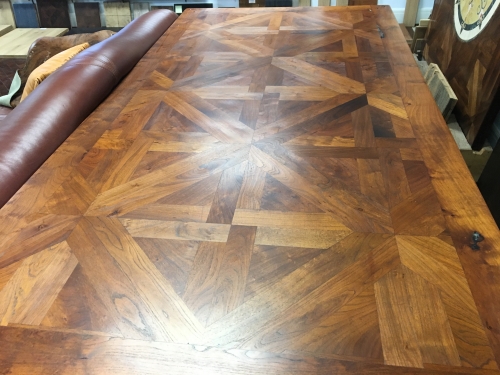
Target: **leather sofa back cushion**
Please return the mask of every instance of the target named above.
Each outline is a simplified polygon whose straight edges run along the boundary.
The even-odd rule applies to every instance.
[[[26,84],[21,98],[21,102],[42,82],[51,74],[83,50],[87,49],[91,45],[87,42],[70,48],[59,53],[55,55],[38,67],[32,71],[29,76]]]

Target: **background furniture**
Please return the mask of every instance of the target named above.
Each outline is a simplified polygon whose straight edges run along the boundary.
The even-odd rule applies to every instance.
[[[68,8],[68,0],[37,0],[37,7],[40,20],[40,26],[44,28],[66,28],[70,29],[71,27]]]
[[[18,28],[5,35],[0,37],[0,58],[21,58],[26,56],[31,45],[36,39],[47,36],[53,37],[65,35],[69,30],[66,28],[40,29]]]
[[[34,4],[30,3],[14,3],[12,5],[17,28],[35,28],[39,27],[38,17],[37,15],[37,11]]]
[[[438,66],[436,64],[430,63],[424,77],[436,103],[442,114],[445,121],[447,121],[453,110],[458,99],[446,80]]]
[[[78,28],[101,28],[101,20],[99,7],[99,3],[95,2],[90,2],[80,3],[76,2],[74,5],[76,17],[77,25]]]
[[[468,141],[475,149],[482,149],[487,131],[480,132],[490,107],[494,110],[499,107],[500,101],[494,99],[500,84],[500,24],[498,20],[500,13],[495,15],[496,19],[488,23],[477,37],[467,42],[462,41],[455,30],[454,17],[455,0],[436,0],[426,38],[427,42],[424,52],[425,59],[430,63],[435,63],[439,66],[458,98],[455,110],[458,121],[462,127]],[[487,123],[491,124],[498,110],[496,110],[492,120]]]
[[[4,35],[13,30],[13,27],[10,25],[0,25],[0,37]]]
[[[418,0],[406,0],[406,4],[404,13],[403,24],[408,27],[412,27],[416,25],[417,19],[418,10],[420,1]]]
[[[11,5],[9,0],[0,0],[0,24],[3,24],[10,25],[15,28],[16,27],[13,13]]]
[[[105,2],[104,4],[106,23],[106,27],[123,27],[132,21],[131,20],[130,3],[126,2]]]
[[[500,142],[498,142],[486,165],[477,183],[480,190],[490,210],[492,215],[495,219],[498,226],[500,226]]]

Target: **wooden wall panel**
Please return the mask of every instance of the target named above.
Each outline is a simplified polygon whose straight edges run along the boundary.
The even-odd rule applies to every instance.
[[[4,0],[0,0],[0,24],[3,25],[11,25],[12,27],[16,27],[13,12],[9,1]]]
[[[130,3],[127,2],[123,3],[104,3],[105,14],[106,18],[106,27],[123,27],[132,21],[131,20]]]
[[[498,142],[484,169],[478,181],[478,186],[488,206],[492,215],[495,219],[496,223],[500,226],[500,196],[498,193],[500,190],[500,175],[498,172],[500,169],[500,142]]]
[[[372,5],[376,5],[378,4],[378,0],[348,0],[348,5],[351,6]]]
[[[71,28],[70,18],[69,17],[68,4],[66,0],[37,0],[37,5],[39,14],[40,22],[40,26],[46,28]]]
[[[135,19],[148,12],[149,12],[150,8],[150,7],[149,3],[134,3],[132,4],[133,8],[133,19]]]
[[[249,0],[239,0],[239,6],[240,8],[245,7],[265,7],[265,0],[255,0],[255,3],[249,3]]]
[[[165,9],[169,10],[174,11],[174,7],[173,6],[163,5],[155,5],[153,6],[152,4],[151,9],[152,10],[161,9]]]
[[[74,3],[77,22],[77,27],[82,28],[101,28],[101,22],[99,8],[99,3],[95,2],[90,3]]]
[[[500,12],[497,11],[493,18],[476,38],[468,42],[462,41],[456,33],[454,25],[454,0],[436,0],[431,17],[431,21],[427,35],[427,45],[424,52],[426,61],[438,64],[459,99],[455,111],[460,124],[463,128],[469,143],[473,144],[483,123],[500,83],[500,21]]]
[[[247,0],[239,0],[239,6],[240,8],[245,7],[265,7],[265,0],[255,0],[255,3],[249,3],[249,1]]]
[[[419,5],[420,0],[407,0],[406,3],[404,15],[403,24],[406,26],[413,27],[417,23],[417,19],[416,21]]]

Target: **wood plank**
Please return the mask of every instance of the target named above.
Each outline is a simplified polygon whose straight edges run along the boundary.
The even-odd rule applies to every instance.
[[[330,249],[324,252],[297,269],[263,290],[243,305],[232,312],[219,322],[213,323],[207,332],[208,336],[212,338],[209,342],[222,343],[229,343],[247,336],[247,332],[255,332],[267,326],[267,321],[283,311],[282,306],[290,307],[324,283],[338,274],[345,268],[359,260],[380,246],[385,246],[388,239],[388,235],[353,233]],[[277,300],[279,304],[269,303],[270,299]],[[292,286],[295,293],[289,293]],[[236,327],[232,322],[240,322]],[[247,313],[252,310],[252,314]]]
[[[341,94],[361,94],[365,93],[364,85],[358,82],[330,71],[315,66],[295,58],[279,57],[273,57],[272,64],[286,71],[318,84]]]
[[[108,313],[107,308],[93,286],[91,282],[83,272],[81,264],[78,264],[57,296],[54,302],[41,322],[40,327],[47,329],[51,329],[60,332],[65,332],[86,333],[100,335],[109,335],[115,337],[123,337],[122,333],[115,322],[113,314]],[[26,325],[18,325],[16,326],[27,327]]]
[[[13,30],[13,26],[11,25],[0,25],[0,37],[4,35]]]
[[[380,318],[380,324],[381,334],[385,363],[391,365],[423,368],[423,362],[422,355],[419,349],[414,325],[412,323],[412,312],[403,278],[405,277],[404,270],[396,270],[391,272],[383,278],[375,283],[375,292],[377,303],[377,307]]]
[[[138,339],[170,341],[170,337],[163,326],[164,320],[154,316],[149,306],[141,299],[137,290],[109,253],[105,251],[104,246],[96,234],[94,226],[89,220],[83,219],[68,238],[68,243],[75,255],[79,260],[83,273],[90,282],[105,306],[107,312],[111,317],[113,322],[124,337]]]
[[[169,337],[171,341],[182,342],[189,342],[196,339],[203,328],[191,312],[178,296],[172,287],[147,257],[142,250],[127,232],[117,219],[91,218],[88,220],[96,230],[96,234],[102,244],[132,283],[136,289],[140,297],[151,310],[152,314],[161,324],[163,334]]]
[[[457,248],[475,299],[482,302],[477,304],[483,324],[487,324],[494,329],[486,331],[498,360],[500,353],[500,337],[492,333],[498,331],[500,322],[492,311],[496,311],[500,308],[496,298],[492,298],[493,291],[496,287],[484,289],[477,286],[491,284],[491,280],[498,280],[498,272],[495,267],[500,264],[496,252],[489,252],[478,254],[470,254],[467,237],[462,234],[472,232],[480,222],[483,234],[486,233],[487,242],[486,247],[490,248],[490,241],[499,241],[498,228],[489,216],[487,209],[478,193],[476,184],[468,178],[468,171],[458,150],[453,145],[454,141],[451,136],[446,130],[443,119],[435,105],[428,106],[433,100],[429,90],[423,87],[424,83],[420,73],[412,68],[403,66],[397,76],[398,85],[405,98],[405,105],[416,136],[426,142],[419,142],[420,150],[428,168],[433,171],[431,174],[432,182],[441,205],[444,210],[446,222]],[[440,155],[436,150],[443,147],[450,147],[452,151],[444,155]],[[463,207],[459,204],[464,199],[469,199],[470,205]],[[426,119],[417,113],[425,108],[427,112]],[[391,61],[397,62],[397,57],[391,55]],[[429,121],[441,125],[431,127]],[[428,138],[429,132],[433,134],[433,138]],[[408,77],[413,78],[409,82]]]
[[[330,136],[322,136],[306,135],[297,137],[285,143],[290,145],[311,146],[327,146],[338,147],[355,147],[355,139],[353,138],[342,137]]]
[[[149,205],[145,205],[137,209],[120,216],[125,218],[134,219],[151,219],[167,221],[190,222],[196,222],[205,223],[208,217],[210,210],[210,206],[184,205],[176,205],[168,204],[154,203]]]
[[[441,290],[441,295],[453,295],[451,299],[447,297],[443,300],[447,311],[450,311],[450,323],[454,332],[457,348],[463,363],[471,363],[475,366],[490,368],[497,368],[492,351],[486,344],[487,340],[483,326],[479,324],[477,319],[478,315],[471,293],[456,251],[453,246],[435,238],[398,236],[397,240],[400,251],[402,263],[407,267]],[[470,326],[464,327],[457,324],[458,311],[469,317]],[[468,332],[467,339],[464,332]],[[472,352],[470,346],[475,347]]]
[[[369,110],[367,106],[365,106],[351,113],[353,128],[355,143],[355,147],[375,147],[375,138],[371,121]]]
[[[415,26],[419,5],[420,0],[407,0],[406,3],[403,21],[403,24],[406,26],[411,27]]]
[[[380,336],[379,324],[374,289],[373,287],[369,287],[343,306],[338,312],[332,315],[318,326],[307,333],[290,345],[297,351],[302,350],[308,352],[343,355],[357,356],[365,358],[382,358],[382,346]]]
[[[349,230],[337,230],[333,231],[323,230],[303,230],[284,228],[262,227],[258,228],[255,240],[255,244],[262,245],[288,246],[297,247],[327,249],[342,239],[348,236],[352,232]]]
[[[166,221],[137,219],[125,219],[119,219],[129,233],[134,237],[157,238],[191,240],[221,242],[225,242],[228,236],[230,225],[226,224],[216,224],[206,223]]]
[[[396,271],[392,272],[385,278],[374,284],[378,295],[377,300],[381,321],[381,332],[383,340],[384,356],[386,364],[407,363],[411,362],[417,365],[425,363],[460,366],[461,362],[455,343],[443,302],[442,303],[438,289],[413,272],[402,266]],[[401,346],[397,347],[392,340],[394,336],[402,338]],[[390,319],[391,314],[395,314],[395,319]],[[401,309],[399,314],[393,311]],[[432,320],[427,318],[433,316]]]
[[[264,227],[279,227],[286,228],[309,229],[348,231],[347,227],[335,220],[329,215],[325,213],[308,213],[292,212],[270,211],[259,210],[237,209],[233,220],[233,225],[240,225]]]
[[[243,181],[243,177],[247,168],[247,161],[230,168],[226,169],[222,174],[207,220],[208,223],[231,224],[232,222],[237,202],[239,198],[241,188]]]
[[[406,176],[400,153],[398,150],[386,149],[379,149],[381,171],[384,178],[389,205],[391,208],[411,195],[411,193]]]
[[[78,221],[79,217],[60,215],[44,215],[39,219],[35,220],[13,232],[8,236],[3,236],[2,253],[0,260],[0,268],[2,268],[34,254],[46,248],[58,243],[62,242],[75,227]]]
[[[225,242],[201,242],[196,253],[183,296],[183,300],[189,308],[203,325],[206,325],[211,313],[210,309],[215,291],[217,279],[220,271],[225,246]]]
[[[236,207],[238,209],[259,209],[264,187],[266,174],[263,170],[259,168],[254,164],[249,161],[246,169]]]
[[[368,99],[368,103],[372,106],[378,108],[395,116],[404,119],[408,119],[407,114],[401,98],[395,95],[390,94],[374,93],[370,93],[367,95]]]
[[[360,228],[364,226],[381,229],[378,222],[372,221],[364,216],[362,217],[354,210],[348,208],[346,213],[339,210],[342,205],[344,211],[346,207],[337,200],[341,197],[334,199],[324,195],[322,191],[318,187],[307,184],[302,177],[265,153],[252,146],[250,153],[250,160],[268,173],[273,172],[273,177],[286,184],[293,190],[297,191],[298,193],[317,206],[327,211],[340,221],[350,228]],[[346,193],[343,198],[349,200],[354,197]],[[381,226],[384,227],[384,217],[376,215],[382,219]],[[363,210],[367,212],[373,211],[372,207]],[[372,202],[362,202],[371,207]],[[303,186],[308,186],[305,192]],[[362,203],[357,200],[357,204]],[[375,210],[380,211],[377,207]]]
[[[0,37],[0,58],[25,58],[32,43],[37,39],[41,37],[55,37],[64,35],[68,32],[68,28],[45,28],[41,29],[27,28],[18,28]]]
[[[266,327],[247,338],[242,347],[249,348],[274,351],[289,345],[311,329],[319,324],[331,314],[339,310],[342,306],[361,293],[367,283],[373,283],[396,266],[399,262],[394,240],[390,239],[381,247],[377,247],[367,255],[361,258],[355,263],[347,267],[309,294],[287,309],[282,311],[280,315],[271,317]],[[311,314],[315,314],[315,319],[306,319]]]
[[[329,99],[338,95],[338,92],[333,91],[323,87],[311,86],[298,86],[294,87],[280,86],[266,86],[265,91],[267,93],[280,93],[280,100],[315,101],[321,101]]]
[[[45,315],[76,266],[78,262],[66,242],[59,244],[26,258],[12,276],[9,281],[0,292],[0,325],[6,325],[13,323],[36,325],[40,324]]]
[[[126,183],[132,175],[135,169],[153,143],[154,140],[143,137],[138,137],[128,149],[123,157],[116,166],[106,182],[101,188],[101,192],[103,192]]]
[[[230,143],[247,143],[251,135],[251,129],[243,124],[232,121],[226,121],[224,126],[220,127],[218,122],[207,116],[184,100],[180,94],[168,93],[163,100],[169,105],[187,118],[196,123],[205,130],[210,133],[219,140]]]
[[[199,171],[199,175],[198,179],[186,178],[184,182],[171,182],[170,187],[160,184],[170,175],[180,176],[187,171],[197,168],[197,164],[202,160],[207,161],[213,161],[227,153],[240,153],[242,157],[249,151],[242,149],[241,145],[220,148],[219,150],[210,149],[205,152],[199,153],[170,165],[111,189],[99,195],[87,211],[85,215],[98,215],[105,212],[112,213],[123,213],[134,209],[143,204],[153,202],[161,198],[190,186],[194,183],[202,180],[218,172],[226,166],[223,164],[210,171]],[[233,164],[238,164],[238,157],[228,160],[228,168]],[[140,198],[140,204],[136,203]]]
[[[207,323],[209,325],[217,321],[241,305],[244,299],[244,293],[255,239],[256,227],[233,225],[229,233],[222,257],[221,264],[216,283],[212,300],[211,313]]]
[[[353,358],[337,357],[316,357],[295,353],[270,354],[264,357],[250,358],[245,350],[226,350],[218,348],[200,348],[192,345],[110,338],[92,334],[65,332],[53,332],[41,329],[9,327],[0,327],[2,342],[7,342],[17,354],[15,359],[0,357],[2,364],[6,363],[7,368],[21,375],[42,374],[42,369],[31,370],[42,362],[44,357],[44,367],[49,371],[83,372],[88,371],[98,372],[102,369],[108,369],[118,374],[130,372],[130,363],[134,363],[134,370],[143,373],[169,368],[175,369],[173,374],[177,375],[187,371],[191,374],[200,375],[210,372],[231,372],[235,374],[247,374],[250,367],[252,375],[265,375],[270,371],[295,375],[307,373],[326,373],[334,371],[340,375],[363,374],[383,374],[416,375],[424,374],[437,375],[467,374],[476,375],[495,375],[495,371],[455,368],[449,371],[441,367],[420,369],[389,366],[368,361],[354,363]],[[53,347],[54,342],[61,343],[56,351]],[[32,342],[34,347],[27,347],[25,342]],[[88,357],[82,358],[86,352]]]
[[[388,202],[384,177],[381,170],[380,161],[375,159],[357,159],[360,179],[360,188],[362,193],[373,198],[377,202],[382,205],[388,207]]]
[[[6,0],[2,0],[1,2],[0,0],[0,15],[1,23],[5,25],[9,25],[13,28],[17,27],[16,26],[13,12],[11,3],[10,2]]]

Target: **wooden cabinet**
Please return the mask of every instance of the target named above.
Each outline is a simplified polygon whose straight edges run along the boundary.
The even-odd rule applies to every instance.
[[[485,135],[481,130],[486,116],[495,98],[500,82],[500,31],[499,12],[493,15],[494,19],[486,25],[483,25],[481,32],[472,40],[464,41],[455,28],[454,13],[457,5],[454,0],[436,0],[434,6],[427,36],[427,45],[424,52],[424,56],[428,62],[432,62],[438,64],[459,99],[455,111],[460,124],[463,128],[468,141],[476,148],[481,148]]]

